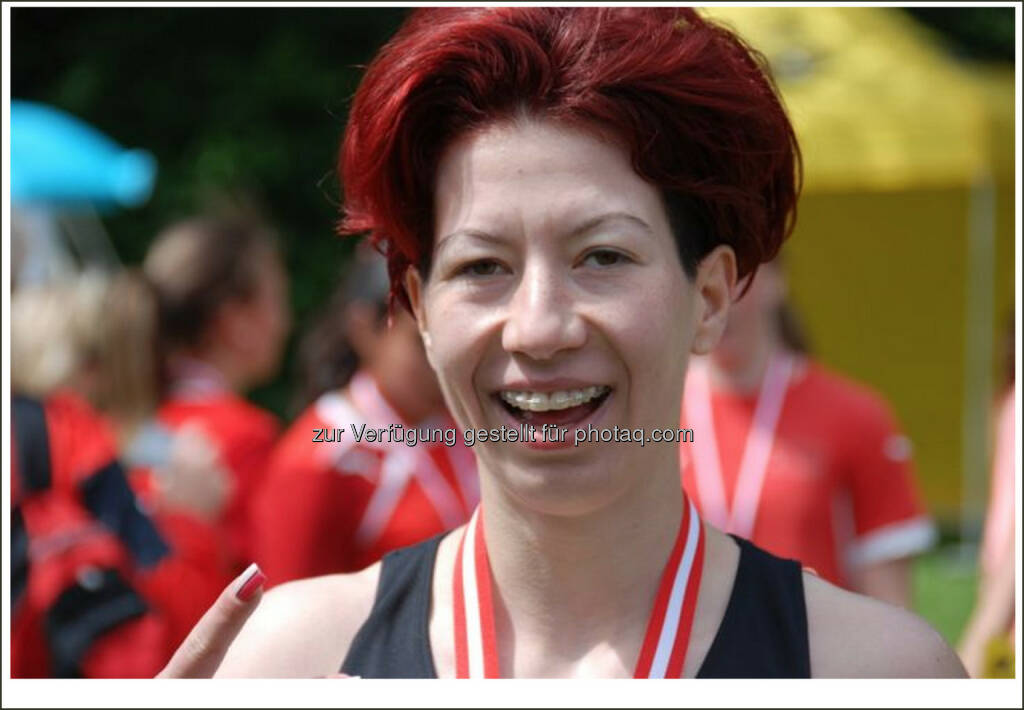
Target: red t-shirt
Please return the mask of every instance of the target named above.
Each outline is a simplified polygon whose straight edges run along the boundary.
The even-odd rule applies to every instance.
[[[250,510],[253,496],[262,485],[267,461],[279,431],[277,420],[270,414],[228,390],[220,389],[198,392],[178,388],[160,407],[157,414],[160,421],[174,430],[189,422],[197,423],[217,448],[219,460],[232,477],[233,490],[216,526],[224,541],[233,567],[239,571],[252,561],[253,555]]]
[[[254,507],[257,531],[257,561],[273,584],[304,577],[330,573],[356,571],[370,565],[391,550],[413,544],[466,522],[479,500],[475,460],[459,436],[451,448],[443,442],[408,444],[399,441],[355,442],[353,426],[366,425],[368,430],[402,423],[405,432],[410,428],[385,400],[369,374],[357,373],[345,390],[320,396],[290,427],[274,451],[263,488]],[[421,428],[454,430],[454,423],[446,416]]]
[[[774,358],[759,391],[743,395],[713,388],[705,361],[696,361],[688,374],[683,406],[682,426],[693,429],[693,442],[680,445],[683,484],[708,523],[744,537],[776,555],[797,559],[829,581],[848,587],[852,568],[918,553],[933,543],[936,531],[924,508],[915,485],[909,440],[903,435],[884,401],[869,389],[803,358],[784,356]],[[712,427],[707,423],[709,401]]]

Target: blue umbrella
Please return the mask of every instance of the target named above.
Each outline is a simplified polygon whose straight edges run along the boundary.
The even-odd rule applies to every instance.
[[[152,189],[156,172],[156,164],[152,155],[143,149],[126,150],[97,130],[64,112],[42,104],[12,99],[10,114],[11,136],[11,199],[16,204],[38,204],[54,207],[88,205],[101,208],[138,205],[148,199]]]

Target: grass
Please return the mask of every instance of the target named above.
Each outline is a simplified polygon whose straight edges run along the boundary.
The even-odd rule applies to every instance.
[[[973,605],[977,580],[976,568],[977,560],[973,551],[959,546],[946,546],[919,557],[913,567],[913,584],[914,610],[938,630],[951,645],[955,646],[967,622]]]

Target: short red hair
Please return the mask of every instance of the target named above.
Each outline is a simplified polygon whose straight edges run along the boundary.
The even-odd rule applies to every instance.
[[[401,280],[410,264],[427,273],[433,240],[433,184],[440,155],[456,137],[487,124],[524,113],[610,133],[629,147],[636,172],[662,191],[685,271],[692,276],[700,260],[719,243],[734,248],[741,278],[772,258],[792,229],[800,183],[800,155],[795,136],[762,57],[731,32],[706,20],[690,8],[589,8],[511,7],[507,8],[425,8],[416,10],[370,64],[355,96],[339,159],[339,172],[345,195],[341,234],[369,233],[370,240],[387,255],[393,295],[408,306]]]

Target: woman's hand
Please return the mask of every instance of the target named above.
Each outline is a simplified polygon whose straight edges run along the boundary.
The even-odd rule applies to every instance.
[[[191,631],[163,670],[158,674],[157,678],[211,678],[219,667],[227,651],[247,620],[258,605],[262,596],[262,587],[267,578],[255,563],[250,566],[224,590]]]
[[[199,427],[185,425],[175,435],[169,462],[160,471],[157,478],[161,503],[171,508],[185,509],[208,521],[216,521],[233,491],[232,478],[220,463],[216,446]]]

